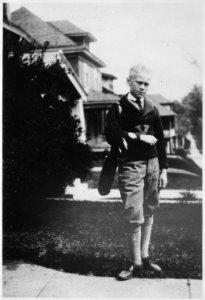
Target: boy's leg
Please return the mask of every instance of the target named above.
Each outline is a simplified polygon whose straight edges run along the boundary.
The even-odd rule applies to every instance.
[[[144,258],[149,257],[149,248],[151,236],[153,221],[153,215],[152,215],[148,217],[145,217],[145,221],[143,225],[142,223],[141,244],[141,257]]]
[[[146,174],[144,184],[145,182],[144,189],[144,217],[145,221],[143,225],[142,226],[142,241],[141,245],[142,255],[143,258],[149,256],[148,252],[151,236],[153,221],[153,215],[154,211],[158,208],[159,204],[158,190],[159,172],[159,165],[158,158],[155,158],[148,160],[147,168],[147,172]]]
[[[162,273],[162,271],[160,267],[152,262],[151,261],[149,257],[149,248],[151,236],[152,229],[153,223],[153,215],[152,215],[148,217],[145,217],[145,221],[143,225],[142,224],[141,241],[141,252],[143,267],[145,269],[154,271],[158,273]]]
[[[128,231],[128,238],[130,254],[131,260],[133,265],[140,265],[142,264],[141,255],[141,227],[142,226],[138,225]]]
[[[141,277],[143,269],[142,265],[141,252],[141,225],[129,224],[128,227],[128,239],[130,255],[131,265],[129,269],[121,271],[117,276],[119,280],[126,280],[130,279],[134,277]]]
[[[141,250],[143,266],[146,269],[152,270],[157,272],[161,272],[161,268],[157,265],[151,262],[149,256],[149,248],[152,230],[153,222],[153,215],[154,211],[158,208],[159,204],[158,193],[159,168],[158,158],[156,158],[148,160],[148,164],[147,173],[145,178],[144,201],[144,209],[145,217],[144,215],[145,221],[142,227]]]
[[[141,264],[141,226],[144,222],[143,204],[144,194],[144,179],[146,172],[147,165],[146,161],[139,161],[137,162],[126,162],[122,164],[119,168],[119,186],[122,199],[124,203],[124,216],[126,224],[128,236],[129,244],[131,259],[132,263],[137,265]]]
[[[141,245],[141,252],[143,267],[145,269],[154,271],[158,273],[162,273],[162,271],[160,267],[152,262],[151,261],[149,257],[149,248],[151,236],[153,221],[153,215],[144,219],[146,220],[142,226],[142,230]]]
[[[124,215],[127,229],[128,239],[130,254],[130,259],[132,264],[131,268],[127,271],[123,271],[118,275],[118,279],[125,280],[132,278],[134,276],[141,276],[142,267],[141,252],[141,225],[144,221],[143,211],[143,207],[144,179],[146,171],[146,161],[140,161],[138,162],[127,162],[122,164],[119,168],[119,186],[121,194],[122,199],[124,203],[125,208]]]

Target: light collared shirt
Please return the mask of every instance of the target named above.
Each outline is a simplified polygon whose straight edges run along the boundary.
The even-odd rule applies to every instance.
[[[140,111],[140,108],[137,102],[136,103],[136,98],[130,93],[129,92],[127,98],[128,96],[128,100],[133,101]],[[141,96],[140,100],[142,108],[143,110],[144,108],[144,98],[142,97]]]

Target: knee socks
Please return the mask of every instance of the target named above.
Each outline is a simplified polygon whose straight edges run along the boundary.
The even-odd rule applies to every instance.
[[[129,237],[129,243],[130,253],[131,259],[133,264],[138,265],[140,265],[142,262],[141,258],[145,258],[145,257],[149,256],[149,251],[148,253],[150,241],[152,228],[153,220],[153,216],[152,216],[148,218],[145,218],[145,220],[144,224],[140,225],[136,225],[132,230],[129,230],[128,239]]]
[[[153,221],[153,216],[146,219],[145,220],[145,221],[141,228],[142,233],[141,242],[141,257],[144,258],[149,256],[149,248],[151,236]]]
[[[129,240],[129,244],[130,254],[131,260],[134,265],[141,265],[142,261],[141,260],[141,226],[137,226],[134,231],[129,231],[129,235],[128,236]]]

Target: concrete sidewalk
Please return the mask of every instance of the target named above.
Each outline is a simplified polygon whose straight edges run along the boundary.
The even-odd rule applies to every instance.
[[[20,298],[25,297],[43,297],[66,298],[142,298],[162,298],[166,299],[171,298],[198,298],[202,299],[202,280],[172,279],[141,279],[135,278],[125,282],[120,282],[112,277],[105,277],[87,276],[76,274],[72,274],[47,268],[37,265],[26,263],[23,261],[15,261],[14,260],[4,262],[3,271],[3,297],[16,297]],[[116,201],[120,201],[118,198]]]
[[[139,279],[135,278],[125,282],[121,282],[112,277],[104,277],[86,276],[67,273],[50,269],[36,265],[26,263],[22,261],[6,261],[3,267],[3,297],[45,297],[68,298],[82,297],[83,298],[156,298],[202,298],[202,280],[172,279]]]
[[[81,201],[102,202],[117,202],[121,201],[121,198],[120,193],[118,189],[112,189],[109,194],[105,196],[101,196],[96,188],[92,189],[88,188],[86,184],[80,184],[79,186],[75,187],[71,187],[67,188],[65,195],[66,196],[60,197],[56,197],[46,198],[49,200],[72,200]],[[198,190],[174,190],[162,189],[159,194],[160,198],[160,203],[176,203],[182,200],[184,196],[189,196],[189,195],[194,197],[197,199],[193,199],[187,200],[186,199],[187,203],[201,203],[202,199],[202,191]]]

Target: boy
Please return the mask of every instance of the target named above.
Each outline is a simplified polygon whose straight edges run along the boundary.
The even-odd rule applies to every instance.
[[[112,146],[126,149],[123,158],[119,164],[119,188],[124,205],[124,217],[128,235],[130,252],[131,266],[128,270],[123,270],[118,276],[118,280],[127,280],[140,275],[143,269],[148,269],[158,273],[162,272],[161,268],[157,265],[151,262],[148,252],[153,222],[153,213],[159,207],[158,192],[158,187],[165,188],[167,184],[167,162],[162,124],[158,110],[146,96],[151,79],[151,74],[149,69],[143,65],[135,65],[130,70],[127,80],[130,89],[129,93],[123,96],[118,104],[116,103],[112,105],[107,116],[106,131],[106,136],[108,143]]]

